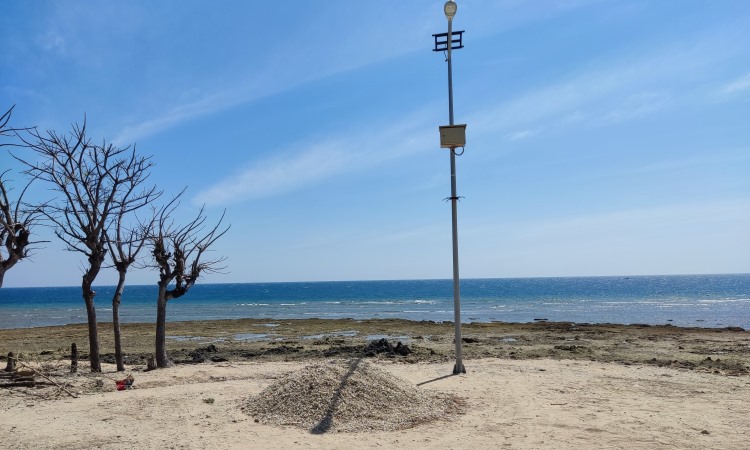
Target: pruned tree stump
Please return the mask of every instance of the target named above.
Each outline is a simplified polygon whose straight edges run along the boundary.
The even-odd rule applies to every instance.
[[[13,352],[9,352],[8,355],[7,360],[7,364],[5,370],[7,372],[14,372],[16,369],[16,358]]]

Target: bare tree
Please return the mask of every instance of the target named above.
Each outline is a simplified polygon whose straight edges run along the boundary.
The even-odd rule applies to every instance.
[[[23,196],[32,182],[29,182],[15,201],[10,200],[6,183],[3,178],[8,171],[0,173],[0,241],[4,250],[0,250],[0,289],[3,284],[5,273],[23,259],[29,256],[32,245],[43,241],[32,242],[30,238],[32,228],[40,216],[38,208],[23,208]]]
[[[86,120],[82,125],[73,125],[70,134],[59,134],[52,130],[43,135],[36,129],[29,130],[29,137],[23,139],[24,144],[40,157],[38,162],[17,158],[27,166],[26,173],[51,184],[58,197],[46,204],[42,211],[43,215],[54,224],[56,236],[66,244],[67,250],[81,253],[88,259],[82,278],[82,294],[87,310],[91,372],[101,372],[101,367],[94,298],[96,294],[92,286],[104,262],[107,251],[107,227],[122,207],[121,200],[124,194],[140,183],[152,165],[149,158],[139,157],[131,147],[120,148],[104,142],[100,145],[92,144],[86,133]],[[138,194],[133,202],[147,201],[147,197]]]
[[[182,192],[161,210],[155,223],[154,232],[150,238],[155,267],[159,270],[156,333],[156,357],[157,367],[163,368],[171,365],[166,352],[166,314],[168,301],[184,296],[196,282],[201,274],[219,272],[224,268],[221,264],[226,258],[206,259],[206,253],[210,246],[228,231],[229,227],[221,228],[225,213],[224,212],[215,226],[206,231],[206,218],[202,207],[194,219],[182,226],[176,226],[171,217],[179,204],[177,200]]]
[[[20,131],[26,130],[29,128],[13,128],[9,125],[13,110],[15,108],[15,104],[14,106],[10,107],[7,111],[0,116],[0,137],[8,137],[14,135]],[[15,144],[3,142],[0,142],[0,147],[9,146],[14,146]]]
[[[0,288],[3,284],[5,273],[17,263],[28,256],[31,247],[35,242],[30,242],[31,229],[39,217],[39,209],[23,206],[23,197],[33,180],[29,181],[14,202],[9,195],[10,189],[7,185],[7,179],[3,178],[10,171],[6,170],[0,173],[0,242],[4,251],[0,249]],[[9,124],[14,106],[12,107],[0,117],[0,137],[7,137],[26,129],[12,128]],[[0,141],[0,147],[16,145]]]
[[[107,243],[112,264],[118,273],[118,282],[112,300],[112,307],[115,353],[115,358],[118,372],[125,370],[123,359],[119,310],[124,289],[128,269],[137,261],[138,255],[144,246],[151,231],[156,218],[156,214],[153,208],[148,220],[142,222],[135,218],[131,227],[127,227],[126,220],[140,209],[160,197],[161,192],[157,192],[155,186],[136,194],[135,188],[144,183],[148,176],[148,172],[142,171],[130,184],[128,189],[119,197],[117,212],[110,227],[114,236],[108,236]]]

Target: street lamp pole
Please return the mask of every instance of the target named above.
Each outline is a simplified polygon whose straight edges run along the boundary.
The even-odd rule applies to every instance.
[[[462,358],[462,343],[460,297],[460,285],[458,251],[457,204],[458,198],[456,190],[456,148],[464,145],[465,135],[460,139],[444,139],[443,128],[450,130],[454,129],[453,95],[452,80],[452,52],[454,44],[452,22],[457,10],[456,1],[450,0],[444,4],[444,12],[448,22],[448,31],[445,42],[438,40],[444,35],[435,35],[435,51],[442,50],[447,50],[449,113],[449,127],[441,127],[441,146],[450,148],[451,191],[452,219],[452,242],[453,264],[453,277],[455,344],[456,360],[452,374],[466,373]],[[463,31],[457,32],[458,40],[457,48],[463,48],[461,41]],[[463,134],[465,128],[465,124],[460,129]]]

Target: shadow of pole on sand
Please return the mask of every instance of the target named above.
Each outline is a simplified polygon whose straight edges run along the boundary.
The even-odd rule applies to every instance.
[[[334,394],[323,418],[310,430],[311,434],[325,434],[330,430],[333,424],[333,416],[336,411],[341,398],[341,394],[349,379],[356,369],[362,360],[362,358],[357,358],[349,361],[349,368],[342,378],[340,383]]]
[[[436,378],[419,383],[416,384],[416,386],[420,386],[434,382],[449,378],[458,375],[456,374],[449,374],[447,375],[441,376]]]

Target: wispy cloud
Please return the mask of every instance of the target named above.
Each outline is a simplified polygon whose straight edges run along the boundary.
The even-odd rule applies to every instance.
[[[188,103],[179,104],[167,110],[163,111],[160,115],[136,124],[126,126],[114,137],[113,142],[120,145],[126,145],[146,137],[150,136],[188,121],[266,96],[271,95],[275,92],[267,88],[261,91],[240,87],[217,92]]]
[[[596,236],[637,235],[646,235],[657,232],[660,234],[673,232],[676,225],[682,224],[682,229],[689,228],[698,230],[718,221],[737,225],[750,218],[750,199],[737,199],[720,201],[709,203],[680,204],[589,214],[530,224],[524,227],[521,233],[530,239],[538,239],[545,236],[552,239],[572,237],[588,240]]]
[[[692,177],[688,173],[692,174],[698,171],[704,173],[727,167],[745,167],[750,161],[750,147],[738,147],[722,148],[714,147],[696,154],[694,150],[686,150],[676,143],[675,147],[669,148],[666,153],[676,155],[666,159],[657,160],[640,165],[608,165],[576,176],[580,179],[603,180],[638,177],[645,175],[658,174],[659,178],[668,179],[675,177]]]
[[[355,163],[355,157],[353,153],[347,151],[346,144],[330,141],[319,143],[293,156],[278,157],[259,162],[218,183],[196,196],[195,201],[199,203],[205,203],[210,205],[234,203],[256,198],[261,198],[281,194],[324,179],[344,170]]]
[[[389,14],[388,20],[352,22],[350,11],[345,12],[336,5],[323,5],[318,13],[328,24],[324,30],[320,29],[320,21],[311,19],[293,32],[268,55],[261,71],[242,77],[237,77],[239,81],[221,87],[204,89],[208,94],[201,98],[164,105],[144,120],[124,126],[117,134],[115,142],[128,143],[172,128],[187,122],[288,90],[311,82],[385,61],[416,51],[424,51],[425,38],[440,30],[440,6],[430,9],[420,2],[401,4]],[[471,20],[477,21],[473,33],[478,36],[490,34],[584,6],[597,0],[583,0],[563,2],[556,0],[548,0],[531,6],[522,2],[488,2],[465,6],[467,16],[474,16]],[[336,35],[348,37],[337,42],[335,46],[322,45],[310,36],[325,36],[330,28],[336,28]],[[364,16],[383,14],[380,5],[359,5]],[[496,21],[496,17],[502,17],[508,22],[500,27]],[[259,53],[257,59],[262,60],[264,55]],[[383,45],[387,41],[397,45]],[[481,17],[493,18],[489,22]],[[240,81],[248,78],[254,82]],[[474,14],[482,10],[481,16]]]
[[[531,137],[537,133],[537,130],[526,129],[520,130],[509,133],[505,136],[507,140],[513,141],[525,139]]]
[[[47,29],[43,35],[39,36],[38,41],[39,44],[43,50],[55,53],[59,55],[64,55],[66,52],[67,43],[65,37],[54,29]]]
[[[482,251],[473,253],[473,258],[465,261],[464,271],[475,276],[492,276],[500,268],[512,276],[535,276],[541,273],[552,273],[560,275],[580,275],[584,273],[592,275],[654,273],[693,273],[707,270],[717,272],[748,272],[750,261],[745,250],[750,242],[745,226],[750,222],[750,198],[703,203],[676,204],[637,208],[511,223],[480,224],[473,229],[464,226],[464,248],[475,246]]]
[[[630,95],[623,100],[620,105],[616,106],[603,116],[603,121],[614,123],[621,122],[645,116],[665,108],[669,106],[670,98],[669,94],[662,92],[644,92]]]
[[[533,129],[538,130],[552,127],[622,121],[642,116],[664,108],[668,103],[669,98],[666,93],[643,90],[650,77],[658,75],[632,68],[614,66],[612,67],[593,71],[573,79],[533,90],[505,103],[500,107],[479,112],[469,119],[476,133],[491,132],[519,129],[524,130]],[[518,135],[516,131],[506,131],[508,138],[527,137],[527,134]],[[650,64],[644,61],[643,66]]]
[[[750,148],[735,148],[737,149],[721,150],[714,149],[711,154],[688,157],[683,155],[678,159],[657,162],[633,169],[619,172],[623,174],[655,173],[678,171],[697,167],[704,168],[714,165],[729,165],[746,163],[750,158]]]
[[[521,130],[531,129],[538,131],[573,126],[598,126],[640,118],[691,101],[711,101],[711,93],[699,94],[705,90],[702,84],[715,68],[736,57],[743,49],[731,44],[737,38],[737,29],[724,30],[710,30],[687,41],[672,42],[650,52],[627,55],[591,62],[578,73],[564,79],[530,89],[511,99],[502,101],[500,106],[479,110],[467,120],[476,134],[489,133],[501,133],[508,138],[523,136],[514,134]],[[750,87],[750,74],[724,87],[724,92],[743,92]]]
[[[336,5],[323,6],[317,13],[326,17],[326,22],[310,19],[289,32],[284,40],[265,50],[260,49],[256,54],[252,65],[240,68],[239,73],[222,75],[225,79],[233,80],[218,86],[213,82],[202,86],[203,97],[177,100],[154,109],[149,117],[144,120],[124,126],[117,134],[116,142],[127,143],[162,132],[190,121],[293,89],[306,84],[389,60],[419,49],[428,33],[429,21],[424,12],[396,15],[391,20],[383,22],[368,20],[361,22],[352,21],[350,12],[336,11]],[[333,47],[324,43],[330,27],[338,27],[336,34],[348,38],[336,43]],[[399,45],[383,45],[385,35],[396,41]]]
[[[322,139],[308,146],[299,145],[284,149],[278,149],[275,153],[283,155],[253,162],[243,169],[218,182],[195,196],[194,202],[215,206],[235,203],[278,195],[322,182],[338,174],[360,171],[383,163],[387,161],[408,156],[428,149],[429,143],[437,140],[433,124],[427,124],[432,117],[422,109],[397,121],[400,125],[389,129],[383,133],[373,133],[372,129],[385,129],[375,126],[346,135],[340,135]]]
[[[721,93],[728,95],[732,94],[743,93],[750,90],[750,72],[742,77],[728,84],[721,89]]]

